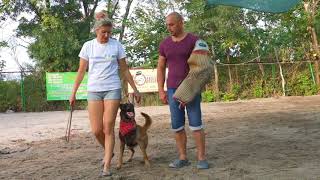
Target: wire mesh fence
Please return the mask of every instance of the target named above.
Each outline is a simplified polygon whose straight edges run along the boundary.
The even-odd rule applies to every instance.
[[[257,63],[235,64],[224,64],[220,63],[216,64],[216,72],[213,72],[212,81],[206,88],[202,94],[203,101],[207,102],[218,101],[228,101],[240,99],[260,98],[285,95],[290,96],[300,96],[317,94],[318,88],[315,78],[315,70],[313,66],[314,62],[310,61],[303,61],[299,62],[275,63]],[[47,101],[46,92],[45,72],[27,71],[22,72],[0,72],[0,112],[11,111],[29,111],[27,112],[38,111],[65,110],[69,108],[68,101]],[[153,93],[143,94],[142,106],[147,105],[161,105],[157,92]],[[76,109],[84,109],[88,106],[86,100],[79,100]]]

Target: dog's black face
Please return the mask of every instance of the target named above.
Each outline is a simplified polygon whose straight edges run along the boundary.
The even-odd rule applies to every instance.
[[[128,122],[134,120],[135,116],[135,114],[134,105],[130,103],[126,103],[124,104],[120,104],[120,111],[121,109],[120,114],[121,120],[127,121]]]

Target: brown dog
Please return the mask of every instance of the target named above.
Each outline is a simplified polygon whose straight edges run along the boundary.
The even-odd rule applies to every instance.
[[[148,138],[147,131],[151,125],[152,121],[149,115],[142,113],[141,114],[145,119],[146,120],[144,125],[142,126],[136,124],[135,117],[134,105],[130,103],[125,103],[127,104],[120,104],[120,127],[119,131],[120,145],[120,154],[118,163],[117,167],[119,170],[122,166],[123,160],[123,154],[125,146],[126,145],[129,149],[132,152],[128,161],[131,161],[134,154],[134,149],[136,145],[139,145],[144,157],[145,166],[149,167],[151,165],[150,164],[146,151],[148,143]]]

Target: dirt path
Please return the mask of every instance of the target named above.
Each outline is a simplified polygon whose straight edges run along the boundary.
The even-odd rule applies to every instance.
[[[242,101],[227,103],[217,103],[203,104],[203,117],[206,124],[206,134],[208,157],[212,169],[199,171],[195,167],[196,160],[195,153],[195,146],[191,136],[189,136],[188,147],[188,152],[192,165],[180,170],[172,170],[167,167],[169,162],[176,157],[175,145],[170,128],[169,112],[167,106],[155,107],[140,107],[135,110],[139,112],[147,112],[153,119],[153,123],[149,132],[150,138],[150,145],[148,149],[152,164],[150,169],[144,168],[139,148],[132,162],[126,163],[121,170],[113,169],[114,175],[111,179],[291,179],[320,179],[320,96],[312,96],[310,97],[288,97],[276,99],[260,99],[248,101]],[[67,144],[63,138],[68,112],[25,113],[0,114],[0,179],[98,179],[102,151],[89,131],[89,125],[86,111],[76,111],[74,115],[71,142]],[[116,155],[112,164],[115,168],[118,146],[116,143]],[[140,115],[137,116],[138,123],[144,123]],[[125,158],[128,158],[129,151],[125,151]]]

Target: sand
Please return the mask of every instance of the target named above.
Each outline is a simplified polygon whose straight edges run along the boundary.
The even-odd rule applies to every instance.
[[[207,170],[196,170],[196,150],[191,133],[188,129],[188,157],[192,164],[187,167],[178,170],[168,169],[169,162],[177,157],[174,138],[170,128],[169,106],[137,107],[135,111],[148,113],[153,119],[153,123],[149,132],[149,143],[148,152],[152,164],[151,168],[144,168],[142,155],[138,147],[132,162],[126,162],[121,170],[115,170],[118,154],[118,135],[116,139],[115,157],[112,162],[113,177],[103,179],[289,179],[320,179],[320,96],[312,96],[308,97],[285,97],[223,103],[212,103],[202,104],[203,117],[205,124],[207,155],[211,168]],[[18,113],[0,114],[0,179],[99,179],[100,166],[103,150],[96,141],[90,131],[87,111],[75,111],[73,115],[71,138],[68,144],[64,138],[65,130],[69,113],[65,111],[58,112],[26,113]],[[137,122],[142,125],[145,120],[137,113]],[[127,149],[124,156],[125,160],[130,157]],[[116,134],[118,134],[119,119],[117,117]]]

